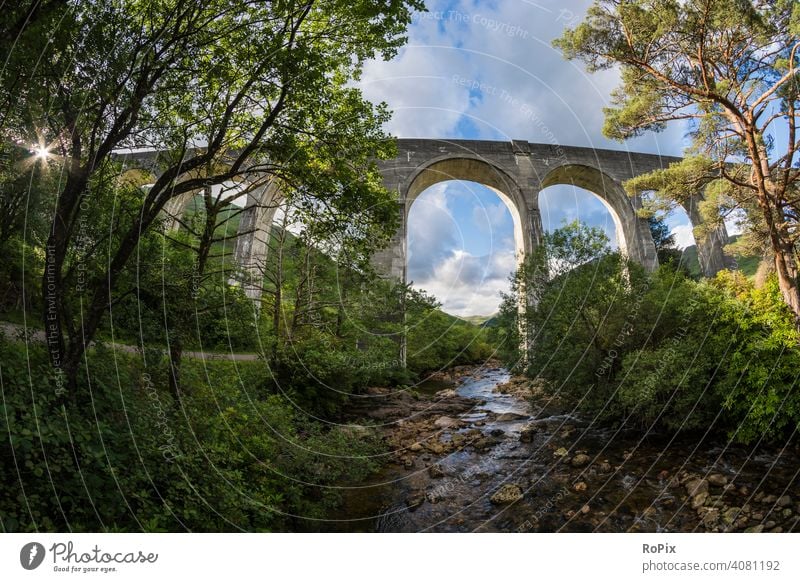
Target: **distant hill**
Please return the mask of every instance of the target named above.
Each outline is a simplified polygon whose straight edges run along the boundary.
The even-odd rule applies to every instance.
[[[490,315],[478,315],[462,316],[459,318],[476,326],[482,326],[488,321],[492,319],[496,314]]]

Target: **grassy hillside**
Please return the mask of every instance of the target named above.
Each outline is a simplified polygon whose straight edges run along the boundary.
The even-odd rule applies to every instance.
[[[480,315],[460,316],[459,319],[467,322],[477,326],[482,326],[488,321],[492,319],[496,314],[490,315]]]
[[[701,272],[696,245],[693,245],[684,249],[681,259],[681,263],[690,273],[694,277],[701,277]],[[747,278],[754,278],[760,262],[760,257],[752,255],[740,255],[736,254],[732,256],[737,262],[738,268]],[[729,238],[731,243],[735,242],[739,235],[734,235]]]

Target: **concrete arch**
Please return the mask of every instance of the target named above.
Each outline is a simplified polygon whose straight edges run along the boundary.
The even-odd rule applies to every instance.
[[[525,235],[526,230],[523,225],[523,218],[526,214],[527,206],[522,189],[515,179],[499,166],[476,156],[461,155],[456,157],[452,156],[442,156],[431,160],[415,169],[402,187],[404,208],[404,226],[407,222],[411,207],[421,193],[437,183],[456,180],[478,183],[492,190],[509,210],[514,226],[515,249],[519,261],[532,250],[533,241]],[[404,240],[407,245],[407,232],[404,232]]]
[[[594,194],[608,209],[615,223],[618,244],[620,251],[649,270],[655,269],[658,265],[656,250],[646,219],[640,217],[636,212],[642,205],[639,197],[629,197],[620,183],[598,168],[584,164],[576,164],[565,163],[550,170],[541,181],[541,188],[562,184],[577,186]]]

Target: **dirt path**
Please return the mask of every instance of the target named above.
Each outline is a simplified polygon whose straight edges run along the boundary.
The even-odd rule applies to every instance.
[[[0,333],[9,338],[27,342],[45,343],[45,334],[44,330],[30,327],[26,328],[22,325],[9,322],[0,322]],[[252,353],[238,353],[199,351],[194,351],[188,350],[183,352],[184,356],[195,359],[210,360],[255,361],[259,359],[259,355]],[[104,342],[115,350],[132,354],[141,354],[139,346],[114,342]],[[96,342],[91,342],[90,347],[94,347]]]

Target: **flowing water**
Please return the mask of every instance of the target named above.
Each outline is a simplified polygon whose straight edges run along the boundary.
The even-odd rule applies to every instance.
[[[737,529],[758,526],[777,531],[800,531],[799,449],[794,443],[768,451],[733,446],[719,437],[707,439],[623,432],[598,427],[573,413],[550,406],[548,402],[530,402],[494,389],[511,378],[506,370],[481,369],[454,387],[459,396],[475,399],[475,407],[460,415],[461,426],[437,435],[442,443],[453,439],[455,435],[480,432],[492,441],[489,447],[466,446],[443,455],[419,454],[410,466],[388,465],[364,483],[350,484],[343,491],[343,505],[320,529],[331,531],[373,532],[568,531],[706,531],[701,517],[710,513],[715,530]],[[693,509],[684,485],[686,473],[711,480],[706,508]],[[503,503],[491,498],[506,485],[517,501]],[[449,385],[442,383],[416,387],[420,393],[432,393]]]

